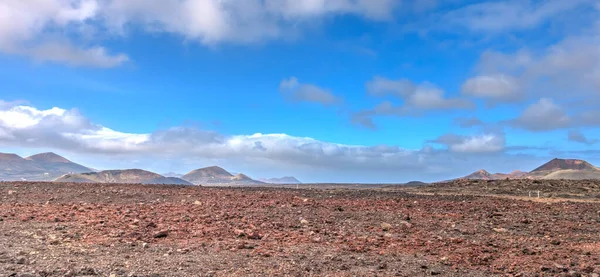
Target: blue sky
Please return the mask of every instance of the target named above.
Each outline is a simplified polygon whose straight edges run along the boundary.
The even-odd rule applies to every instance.
[[[130,1],[108,0],[58,0],[8,1],[0,4],[0,55],[0,81],[3,85],[0,106],[0,145],[5,151],[26,155],[42,151],[54,151],[76,161],[95,168],[142,168],[159,172],[183,172],[214,164],[258,178],[292,175],[309,182],[400,182],[417,179],[429,181],[458,177],[484,167],[490,171],[530,170],[552,157],[581,158],[599,165],[600,83],[600,28],[597,1],[510,1],[278,0],[226,1],[206,0]]]

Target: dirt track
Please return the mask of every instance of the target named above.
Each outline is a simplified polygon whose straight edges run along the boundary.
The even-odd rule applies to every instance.
[[[410,194],[400,191],[364,190],[305,190],[246,188],[216,188],[124,185],[33,183],[0,183],[0,276],[178,276],[467,276],[520,275],[525,276],[598,276],[600,270],[600,203],[540,202],[488,197],[440,195],[436,196]]]

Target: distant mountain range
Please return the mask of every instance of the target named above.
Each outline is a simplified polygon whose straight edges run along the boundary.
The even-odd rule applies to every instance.
[[[109,170],[97,172],[93,172],[74,174],[66,174],[54,180],[57,182],[71,182],[94,183],[130,183],[153,184],[164,184],[187,185],[192,185],[191,183],[176,177],[167,177],[151,172],[139,169],[129,169],[125,170]]]
[[[181,177],[183,179],[187,181],[197,185],[206,184],[259,184],[264,183],[253,179],[243,174],[234,175],[222,168],[217,166],[212,166],[193,170],[186,174]]]
[[[296,178],[289,176],[278,178],[265,178],[258,180],[253,179],[242,173],[234,175],[219,166],[212,166],[193,170],[184,175],[171,172],[163,175],[139,169],[113,170],[97,171],[93,169],[73,162],[57,154],[49,152],[23,158],[16,154],[0,153],[0,181],[18,181],[22,180],[39,181],[80,182],[121,183],[196,185],[249,185],[272,184],[301,184]],[[571,159],[560,159],[556,158],[529,172],[515,171],[508,173],[490,173],[482,169],[459,179],[476,179],[491,180],[528,178],[529,179],[600,179],[600,169],[583,160]]]
[[[34,155],[26,158],[21,157],[15,154],[0,153],[0,181],[19,181],[23,180],[36,181],[50,181],[65,182],[126,183],[159,184],[194,185],[230,185],[263,184],[263,182],[255,180],[243,174],[234,175],[217,166],[206,167],[194,170],[184,175],[171,172],[163,175],[140,169],[111,170],[99,171],[80,165],[54,153],[49,152]]]
[[[284,176],[286,177],[276,178],[264,178],[258,179],[262,182],[272,184],[299,184],[303,183],[301,182],[297,179],[294,177],[288,176]]]
[[[68,173],[81,173],[95,171],[92,169],[70,161],[54,153],[43,153],[23,158],[15,154],[0,153],[0,180],[5,180],[9,181],[14,180],[38,180],[43,181],[52,180]]]
[[[459,179],[498,180],[507,178],[512,179],[575,179],[600,179],[600,169],[583,160],[573,159],[560,159],[556,158],[529,172],[518,171],[518,170],[507,174],[503,173],[496,173],[492,174],[482,169]]]
[[[180,178],[184,175],[182,174],[180,174],[172,172],[167,172],[169,173],[164,173],[160,175],[167,177],[173,177]]]

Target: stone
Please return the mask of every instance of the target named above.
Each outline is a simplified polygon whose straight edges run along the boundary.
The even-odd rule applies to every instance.
[[[392,229],[393,226],[391,224],[387,223],[383,222],[385,223],[381,223],[381,229],[384,231],[390,231],[388,230]]]
[[[169,232],[166,230],[162,230],[164,231],[160,231],[156,233],[155,233],[153,237],[156,238],[163,238],[167,237]]]
[[[15,261],[16,264],[26,264],[27,261],[26,258],[22,257],[18,257]]]
[[[263,236],[257,231],[254,231],[249,235],[248,236],[249,239],[258,240],[262,239]]]
[[[403,229],[410,229],[412,226],[412,224],[406,221],[401,221],[399,224],[399,226]]]

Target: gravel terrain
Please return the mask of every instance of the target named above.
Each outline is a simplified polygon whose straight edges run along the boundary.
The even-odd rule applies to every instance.
[[[597,277],[600,273],[600,204],[593,199],[586,201],[510,199],[502,197],[467,195],[430,195],[432,187],[391,190],[385,189],[346,189],[214,188],[181,186],[51,183],[0,183],[0,276],[592,276]]]

